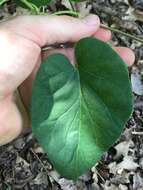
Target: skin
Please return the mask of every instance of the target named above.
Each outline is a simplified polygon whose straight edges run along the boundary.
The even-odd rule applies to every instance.
[[[61,52],[68,56],[71,60],[71,62],[74,62],[73,49],[61,49],[44,52],[44,54],[41,53],[41,47],[45,45],[57,43],[74,42],[78,41],[81,38],[89,36],[93,36],[99,39],[104,41],[108,41],[111,37],[111,32],[107,30],[100,28],[100,21],[98,17],[94,15],[90,15],[82,20],[67,16],[22,16],[6,22],[1,23],[0,28],[0,94],[0,145],[6,144],[15,138],[20,134],[22,130],[23,123],[22,117],[15,103],[13,96],[15,90],[19,88],[22,97],[25,105],[28,108],[30,98],[31,94],[31,86],[37,70],[42,60],[49,54],[53,52]],[[134,53],[130,49],[122,47],[114,47],[119,54],[129,67],[132,65],[135,59]]]

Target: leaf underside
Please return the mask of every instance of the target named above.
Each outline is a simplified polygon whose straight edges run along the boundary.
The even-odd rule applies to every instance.
[[[33,85],[33,91],[31,103],[31,118],[33,131],[39,142],[43,147],[54,166],[64,177],[71,179],[75,179],[96,163],[104,152],[115,142],[120,135],[124,126],[132,111],[132,98],[131,87],[128,74],[128,70],[125,64],[114,50],[107,44],[99,40],[92,38],[84,38],[77,43],[75,48],[76,66],[73,66],[65,56],[61,54],[54,54],[49,56],[41,65]]]

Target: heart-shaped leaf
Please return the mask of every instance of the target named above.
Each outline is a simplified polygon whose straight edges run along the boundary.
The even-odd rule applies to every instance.
[[[31,106],[31,118],[33,131],[42,146],[47,153],[49,158],[57,170],[66,178],[75,179],[96,163],[104,152],[115,142],[121,133],[122,130],[132,111],[132,99],[131,88],[127,68],[125,64],[114,50],[110,46],[103,42],[92,38],[85,38],[78,42],[75,48],[76,66],[71,65],[68,59],[63,54],[54,54],[49,56],[41,65],[33,85],[33,92]]]

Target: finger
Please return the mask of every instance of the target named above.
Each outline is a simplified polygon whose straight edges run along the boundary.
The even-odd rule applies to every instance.
[[[55,42],[61,43],[69,41],[76,41],[80,39],[81,38],[93,35],[96,32],[100,25],[100,21],[98,16],[94,15],[90,15],[82,19],[82,20],[68,16],[22,16],[3,24],[3,26],[8,28],[11,31],[15,32],[20,35],[35,42],[39,45],[42,46],[46,44],[50,44],[57,43]]]
[[[99,28],[95,34],[93,36],[98,39],[107,42],[105,41],[109,41],[111,38],[111,31],[106,29]],[[43,57],[44,58],[48,56],[50,54],[54,52],[62,52],[63,54],[67,54],[68,52],[68,57],[71,56],[71,52],[73,52],[72,49],[73,48],[68,48],[66,49],[56,49],[45,51],[42,53]],[[74,60],[73,57],[72,55],[72,60]],[[72,62],[73,64],[73,61]]]
[[[105,41],[105,42],[110,40],[111,38],[111,31],[106,29],[100,28],[95,32],[94,37],[100,40]]]
[[[35,67],[32,72],[26,80],[25,79],[21,85],[20,84],[19,91],[24,104],[28,110],[29,108],[30,98],[32,94],[32,83],[34,79],[38,69],[39,69],[39,67],[41,63],[41,57],[38,58],[40,59],[38,59],[36,64]]]
[[[5,144],[11,141],[19,135],[22,130],[22,120],[19,112],[14,102],[12,100],[11,102],[12,96],[11,94],[10,96],[8,96],[0,102],[0,146]]]
[[[10,33],[4,31],[0,31],[0,58],[1,62],[0,67],[0,101],[4,97],[11,93],[27,78],[34,68],[35,64],[38,59],[40,55],[40,51],[41,51],[39,46],[31,41],[27,40],[27,39],[10,32]]]
[[[111,38],[111,31],[106,29],[99,28],[95,34],[92,36],[100,40],[105,41],[105,42],[110,40]],[[43,58],[47,57],[48,55],[55,52],[55,53],[57,52],[61,52],[66,55],[68,54],[68,57],[71,56],[71,52],[74,53],[73,52],[72,48],[62,49],[63,48],[59,49],[54,49],[46,51],[43,51],[42,56],[43,54]],[[72,64],[73,62],[74,58],[73,60],[73,54],[72,56]]]
[[[117,52],[125,62],[128,66],[132,66],[135,61],[135,56],[134,52],[130,49],[125,47],[115,47],[115,49]]]
[[[134,65],[133,64],[135,61],[135,56],[134,52],[130,49],[126,47],[114,47],[114,48],[116,51],[128,66]],[[73,65],[75,63],[74,50],[72,48],[68,48],[66,49],[57,49],[51,50],[47,52],[44,52],[42,56],[43,60],[44,59],[49,55],[53,53],[62,53],[68,57],[69,57],[70,60]]]

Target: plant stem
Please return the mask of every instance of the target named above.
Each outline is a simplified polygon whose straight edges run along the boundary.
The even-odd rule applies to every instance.
[[[72,11],[76,12],[75,8],[70,0],[69,1],[69,2],[71,6]]]
[[[8,0],[1,0],[0,2],[0,6],[7,1]]]
[[[31,11],[35,13],[35,14],[39,14],[39,10],[37,6],[32,3],[31,3],[26,0],[21,0],[21,2],[25,4],[27,7],[31,9]]]
[[[78,13],[72,10],[67,10],[63,11],[59,11],[52,14],[50,15],[60,15],[69,14],[74,16],[78,16]]]
[[[110,27],[106,25],[101,24],[100,26],[103,28],[107,29],[114,32],[128,37],[136,41],[143,43],[143,38],[139,38],[135,36],[130,34],[117,29],[112,27]]]

